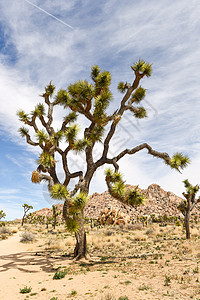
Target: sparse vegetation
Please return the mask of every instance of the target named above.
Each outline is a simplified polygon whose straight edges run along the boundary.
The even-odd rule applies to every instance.
[[[32,233],[28,231],[25,231],[21,233],[21,237],[20,242],[24,243],[33,242],[35,239],[35,235]]]
[[[57,280],[60,279],[64,278],[66,276],[67,272],[67,270],[60,270],[62,271],[58,271],[54,274],[53,279]]]
[[[32,289],[33,288],[25,286],[24,288],[20,289],[20,293],[25,294],[26,293],[30,293]]]

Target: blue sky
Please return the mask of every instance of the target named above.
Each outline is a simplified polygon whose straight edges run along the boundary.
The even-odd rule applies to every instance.
[[[121,97],[116,88],[119,81],[132,81],[134,76],[129,66],[140,58],[154,64],[152,76],[143,80],[142,86],[148,90],[144,105],[148,112],[149,118],[141,121],[134,120],[130,114],[126,115],[118,129],[112,144],[111,154],[117,154],[121,148],[133,147],[145,141],[149,143],[155,150],[167,152],[171,155],[178,151],[191,156],[191,165],[181,174],[172,170],[160,161],[148,155],[145,150],[134,156],[124,158],[119,164],[127,183],[140,185],[143,189],[152,183],[156,183],[180,196],[184,188],[182,181],[187,178],[194,184],[200,183],[199,169],[200,165],[199,143],[200,119],[199,83],[200,79],[200,41],[199,37],[200,27],[200,5],[198,0],[184,0],[142,1],[126,0],[122,1],[110,0],[97,2],[89,0],[80,1],[50,0],[1,0],[0,5],[0,121],[0,145],[1,149],[0,164],[0,208],[6,212],[8,220],[22,215],[22,203],[32,204],[35,210],[52,205],[44,185],[33,185],[30,180],[31,173],[36,167],[36,160],[38,156],[38,149],[28,146],[18,133],[18,129],[21,125],[15,113],[20,107],[29,113],[41,99],[38,95],[44,92],[44,88],[52,79],[57,88],[67,88],[68,84],[80,79],[89,79],[91,65],[96,64],[112,73],[112,90],[114,98],[109,111],[114,110],[120,101]],[[102,192],[106,189],[102,168],[95,176],[89,193]],[[82,163],[82,159],[73,156],[71,166],[75,171]],[[59,121],[63,114],[62,110],[58,108],[54,126],[59,126]],[[96,151],[97,157],[101,146]],[[58,172],[62,176],[59,167]]]

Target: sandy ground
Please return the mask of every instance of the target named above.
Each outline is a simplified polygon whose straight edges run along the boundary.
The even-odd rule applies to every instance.
[[[181,300],[188,299],[200,300],[200,281],[199,273],[192,272],[196,265],[197,260],[189,259],[184,261],[175,260],[171,265],[166,265],[166,261],[161,260],[156,264],[148,263],[144,260],[128,257],[124,264],[122,259],[120,264],[112,260],[104,262],[94,258],[92,262],[88,265],[76,263],[70,258],[52,255],[48,252],[41,251],[40,240],[36,243],[32,244],[24,244],[20,243],[20,231],[6,240],[0,241],[0,300],[21,299],[39,299],[44,300],[85,299],[112,300],[111,295],[115,296],[116,300],[120,299],[137,300],[152,299],[156,300],[169,299],[177,299]],[[70,268],[70,272],[63,278],[59,280],[53,280],[55,268],[59,266]],[[27,294],[21,294],[19,290],[26,286],[32,288],[31,293]],[[164,281],[169,273],[172,279],[170,284],[165,286]],[[183,275],[185,270],[191,270],[185,275]],[[125,268],[125,264],[130,267]],[[184,277],[184,281],[180,278]],[[186,280],[184,276],[188,276]]]

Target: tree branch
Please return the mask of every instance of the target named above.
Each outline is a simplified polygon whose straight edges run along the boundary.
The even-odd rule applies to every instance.
[[[114,159],[117,161],[119,160],[127,154],[131,155],[136,153],[145,148],[148,150],[148,153],[156,157],[162,158],[168,165],[171,157],[165,152],[160,152],[153,150],[151,146],[150,147],[147,143],[143,143],[143,144],[137,146],[131,149],[126,149],[117,155]]]

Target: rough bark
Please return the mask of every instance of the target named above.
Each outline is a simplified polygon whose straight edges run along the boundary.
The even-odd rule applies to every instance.
[[[23,216],[21,225],[23,228],[25,217],[25,216]]]
[[[186,235],[186,239],[190,239],[190,228],[189,224],[190,216],[190,211],[187,211],[185,217],[184,224],[185,222]]]
[[[87,259],[88,257],[87,242],[86,238],[86,234],[84,226],[84,219],[83,210],[78,218],[79,225],[79,229],[75,234],[76,241],[76,245],[74,251],[74,257],[77,261],[78,260],[82,258],[83,258]]]

